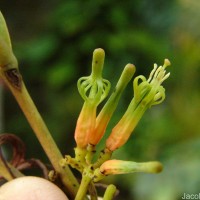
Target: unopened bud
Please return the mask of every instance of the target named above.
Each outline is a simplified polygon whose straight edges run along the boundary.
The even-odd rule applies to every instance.
[[[89,143],[93,144],[94,145],[98,144],[98,143],[104,134],[107,126],[117,106],[122,93],[130,80],[133,76],[135,72],[135,66],[132,64],[127,64],[124,69],[118,82],[115,88],[115,89],[110,97],[97,117],[94,131],[89,138]]]
[[[158,173],[162,171],[163,167],[161,163],[157,161],[146,162],[140,163],[130,161],[114,160],[108,160],[100,166],[100,172],[105,175],[118,174],[124,174],[137,172],[154,173]]]

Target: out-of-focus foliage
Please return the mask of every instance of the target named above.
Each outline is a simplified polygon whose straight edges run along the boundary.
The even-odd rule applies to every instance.
[[[199,153],[200,127],[199,118],[200,108],[199,104],[200,92],[199,76],[200,72],[200,11],[200,2],[196,0],[157,0],[153,1],[143,0],[112,1],[98,0],[94,1],[54,0],[47,1],[43,0],[20,0],[12,3],[6,0],[1,0],[0,8],[7,21],[12,39],[13,47],[20,64],[20,69],[36,104],[63,153],[73,153],[72,149],[75,145],[73,137],[76,120],[82,105],[82,101],[76,89],[76,81],[80,76],[88,75],[91,65],[92,51],[99,46],[105,49],[106,55],[104,76],[112,82],[114,86],[125,64],[134,63],[137,68],[137,74],[149,75],[154,62],[162,64],[165,57],[169,58],[172,64],[170,79],[165,83],[167,96],[166,101],[161,105],[151,109],[145,115],[128,143],[114,154],[116,158],[133,160],[137,161],[156,160],[162,161],[166,167],[161,175],[126,175],[115,177],[110,177],[107,181],[113,181],[121,191],[118,199],[144,199],[163,200],[167,199],[174,200],[179,199],[184,193],[198,193],[200,179],[198,169],[200,165]],[[10,94],[5,89],[4,106],[5,120],[4,131],[18,134],[27,144],[27,156],[45,158],[40,146],[20,110]],[[107,134],[122,115],[128,105],[133,93],[131,83],[125,92],[119,106],[108,128]]]

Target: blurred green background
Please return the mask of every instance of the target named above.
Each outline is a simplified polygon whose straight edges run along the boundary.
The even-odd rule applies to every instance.
[[[63,154],[73,154],[74,141],[73,136],[77,118],[83,102],[77,91],[76,82],[79,77],[90,74],[92,53],[94,49],[100,47],[104,49],[106,54],[104,77],[111,81],[113,88],[124,66],[128,63],[134,63],[137,68],[136,75],[143,74],[147,76],[151,70],[154,63],[163,64],[163,59],[168,58],[173,65],[168,69],[172,72],[170,77],[164,84],[167,96],[165,102],[147,111],[128,142],[125,146],[116,151],[113,157],[118,159],[138,161],[160,160],[164,165],[164,171],[158,175],[137,174],[112,176],[105,179],[106,184],[112,182],[119,188],[120,193],[117,199],[154,200],[180,200],[184,193],[196,194],[200,193],[200,130],[199,115],[200,83],[199,79],[200,69],[200,0],[157,0],[151,1],[145,0],[109,1],[103,0],[89,1],[73,0],[21,0],[15,1],[1,0],[0,8],[7,22],[12,40],[14,51],[19,61],[20,69],[31,95],[61,150]],[[15,133],[23,139],[27,146],[27,158],[36,157],[48,162],[44,153],[13,97],[5,87],[3,94],[3,123],[2,132]],[[124,113],[133,95],[132,83],[130,83],[109,125],[107,134]]]

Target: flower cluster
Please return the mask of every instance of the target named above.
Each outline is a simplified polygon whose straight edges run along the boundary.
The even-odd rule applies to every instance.
[[[140,120],[147,109],[162,102],[165,98],[165,90],[161,83],[169,77],[170,73],[166,73],[166,67],[170,65],[169,59],[164,59],[164,65],[158,67],[156,63],[147,80],[142,74],[133,80],[133,85],[134,95],[127,109],[122,117],[119,121],[113,128],[105,143],[105,147],[95,161],[93,157],[96,152],[96,147],[106,131],[107,126],[117,106],[121,96],[125,88],[132,78],[136,70],[134,64],[127,64],[124,69],[112,93],[99,113],[96,111],[99,105],[108,95],[111,86],[109,81],[102,77],[105,54],[104,50],[99,48],[93,52],[92,71],[90,76],[80,78],[77,84],[79,92],[84,101],[83,106],[78,118],[75,131],[75,137],[76,145],[74,158],[68,155],[63,158],[50,133],[32,100],[26,88],[18,68],[18,63],[16,58],[13,53],[10,39],[7,27],[3,16],[0,11],[0,77],[12,92],[24,113],[53,166],[56,172],[49,173],[49,178],[53,181],[57,172],[65,189],[67,189],[72,198],[76,195],[75,200],[81,200],[85,198],[89,187],[91,199],[96,199],[94,183],[99,181],[108,175],[117,174],[121,174],[137,172],[156,173],[162,171],[162,163],[155,161],[139,163],[131,161],[116,160],[111,159],[112,153],[126,143]],[[14,166],[9,166],[6,160],[2,158],[0,150],[0,171],[5,179],[9,180],[13,178],[14,173],[16,178],[24,175]],[[78,182],[69,168],[68,164],[82,173],[82,178],[80,186]],[[114,194],[116,190],[115,186],[109,185],[103,198],[109,200]],[[17,164],[24,164],[24,159]],[[93,193],[95,197],[92,198]]]
[[[84,103],[77,122],[75,133],[75,138],[77,146],[75,149],[75,159],[68,155],[60,162],[61,166],[71,165],[71,167],[75,168],[81,172],[83,177],[84,183],[96,182],[102,179],[107,175],[114,174],[120,174],[136,172],[157,173],[162,171],[162,165],[160,162],[154,161],[142,163],[138,163],[130,161],[116,160],[111,160],[112,152],[119,148],[126,143],[146,110],[154,105],[160,104],[165,98],[165,90],[162,85],[163,81],[169,77],[170,73],[166,73],[166,67],[170,65],[169,59],[164,59],[164,65],[158,67],[156,63],[147,80],[142,74],[133,80],[133,85],[134,95],[126,111],[122,117],[112,130],[106,141],[104,150],[100,153],[99,158],[95,161],[93,161],[93,156],[95,152],[95,148],[103,136],[106,130],[108,124],[118,104],[120,98],[124,90],[134,74],[136,69],[133,64],[127,64],[124,69],[116,85],[114,90],[100,112],[97,115],[97,106],[107,97],[110,87],[109,81],[102,78],[102,73],[105,54],[103,49],[100,48],[95,50],[93,54],[92,69],[91,75],[87,77],[83,77],[78,80],[78,89],[80,94],[84,101]]]

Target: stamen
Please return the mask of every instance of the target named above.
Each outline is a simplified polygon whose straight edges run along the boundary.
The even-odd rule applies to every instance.
[[[146,81],[150,82],[152,80],[153,76],[153,75],[157,69],[158,65],[156,64],[154,64],[154,67],[149,76],[148,80]]]
[[[153,79],[156,79],[162,70],[162,66],[160,66],[160,68],[159,66],[155,72]]]
[[[170,61],[167,59],[166,60],[165,58],[163,67],[166,68],[166,67],[171,65]]]
[[[170,76],[170,72],[166,74],[162,79],[160,83],[160,84]]]

